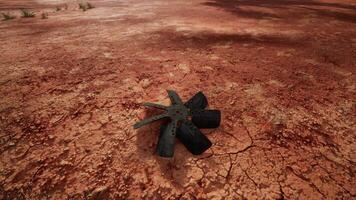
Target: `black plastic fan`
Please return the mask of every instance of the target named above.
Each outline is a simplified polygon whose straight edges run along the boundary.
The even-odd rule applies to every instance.
[[[172,157],[174,153],[175,137],[179,139],[192,154],[197,155],[201,154],[213,145],[210,141],[198,128],[216,128],[220,125],[221,113],[219,110],[205,110],[208,104],[207,99],[203,93],[199,92],[188,101],[185,104],[174,90],[167,90],[171,103],[170,107],[153,103],[143,103],[144,106],[157,108],[164,111],[162,114],[142,120],[134,125],[135,129],[161,119],[167,118],[171,121],[166,125],[161,125],[161,132],[156,150],[157,154],[163,157]]]

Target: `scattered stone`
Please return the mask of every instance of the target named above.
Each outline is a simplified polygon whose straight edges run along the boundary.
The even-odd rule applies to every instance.
[[[70,162],[63,160],[60,162],[61,167],[62,166],[72,166],[74,165]]]
[[[152,82],[148,79],[144,79],[140,81],[141,86],[144,88],[144,89],[149,87],[151,83]]]
[[[208,70],[212,70],[210,71],[214,70],[212,67],[208,66],[204,66],[203,69]]]
[[[103,53],[105,58],[114,58],[113,54],[110,52],[105,52]]]
[[[100,187],[99,187],[95,189],[88,195],[88,199],[91,200],[95,200],[108,199],[109,192],[108,194],[109,188],[106,186],[102,186]]]
[[[15,146],[15,143],[14,142],[10,142],[8,145],[8,146],[12,147],[10,146]]]
[[[190,179],[189,183],[192,184],[198,180],[202,179],[204,175],[204,173],[201,169],[197,167],[193,167],[189,173],[188,175],[190,178]]]
[[[190,73],[190,69],[188,65],[184,63],[180,63],[180,65],[179,63],[177,67],[185,74]]]
[[[67,139],[64,139],[65,144],[66,143],[69,143],[73,140],[69,138],[65,138]]]
[[[216,190],[218,191],[213,191],[207,194],[207,198],[209,199],[216,200],[220,200],[224,199],[224,191],[222,190]]]
[[[210,56],[210,59],[213,60],[218,60],[219,58],[220,57],[214,54]]]

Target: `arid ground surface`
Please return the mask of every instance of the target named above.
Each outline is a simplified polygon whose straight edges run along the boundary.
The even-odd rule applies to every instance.
[[[97,0],[89,1],[96,7],[84,12],[78,8],[78,1],[31,0],[0,0],[0,11],[13,13],[18,18],[0,22],[0,199],[214,199],[356,199],[356,165],[355,102],[356,66],[356,2],[351,0],[150,0]],[[175,89],[185,101],[200,90],[208,97],[210,107],[222,110],[222,125],[216,130],[202,130],[213,143],[213,147],[200,156],[192,156],[178,140],[173,159],[162,159],[154,154],[160,122],[138,130],[132,128],[133,124],[145,116],[146,110],[138,105],[143,101],[169,103],[165,89]],[[35,18],[20,18],[20,8],[30,9],[37,14]],[[48,12],[48,19],[41,19],[41,12]]]

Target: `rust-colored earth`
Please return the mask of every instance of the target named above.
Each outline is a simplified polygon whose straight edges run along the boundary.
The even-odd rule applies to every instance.
[[[355,101],[356,67],[356,2],[352,0],[110,0],[89,1],[96,7],[84,12],[78,8],[78,0],[0,0],[0,12],[9,12],[18,18],[0,22],[0,199],[270,199],[356,199],[355,163],[356,159]],[[137,104],[143,101],[169,103],[165,89],[174,89],[186,100],[199,91],[203,91],[208,98],[210,106],[222,110],[222,124],[217,130],[202,130],[213,143],[212,148],[200,156],[192,156],[178,140],[173,159],[162,159],[154,154],[159,130],[159,122],[136,131],[132,128],[133,124],[144,117],[146,110]],[[20,8],[28,8],[37,14],[35,18],[20,18]],[[43,12],[48,13],[48,19],[40,19]]]

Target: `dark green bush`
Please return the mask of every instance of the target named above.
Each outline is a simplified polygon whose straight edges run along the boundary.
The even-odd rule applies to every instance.
[[[24,9],[22,9],[21,12],[23,18],[30,18],[35,17],[35,13]]]
[[[3,18],[4,21],[13,19],[16,17],[14,16],[9,13],[2,13],[0,14],[4,17]]]

